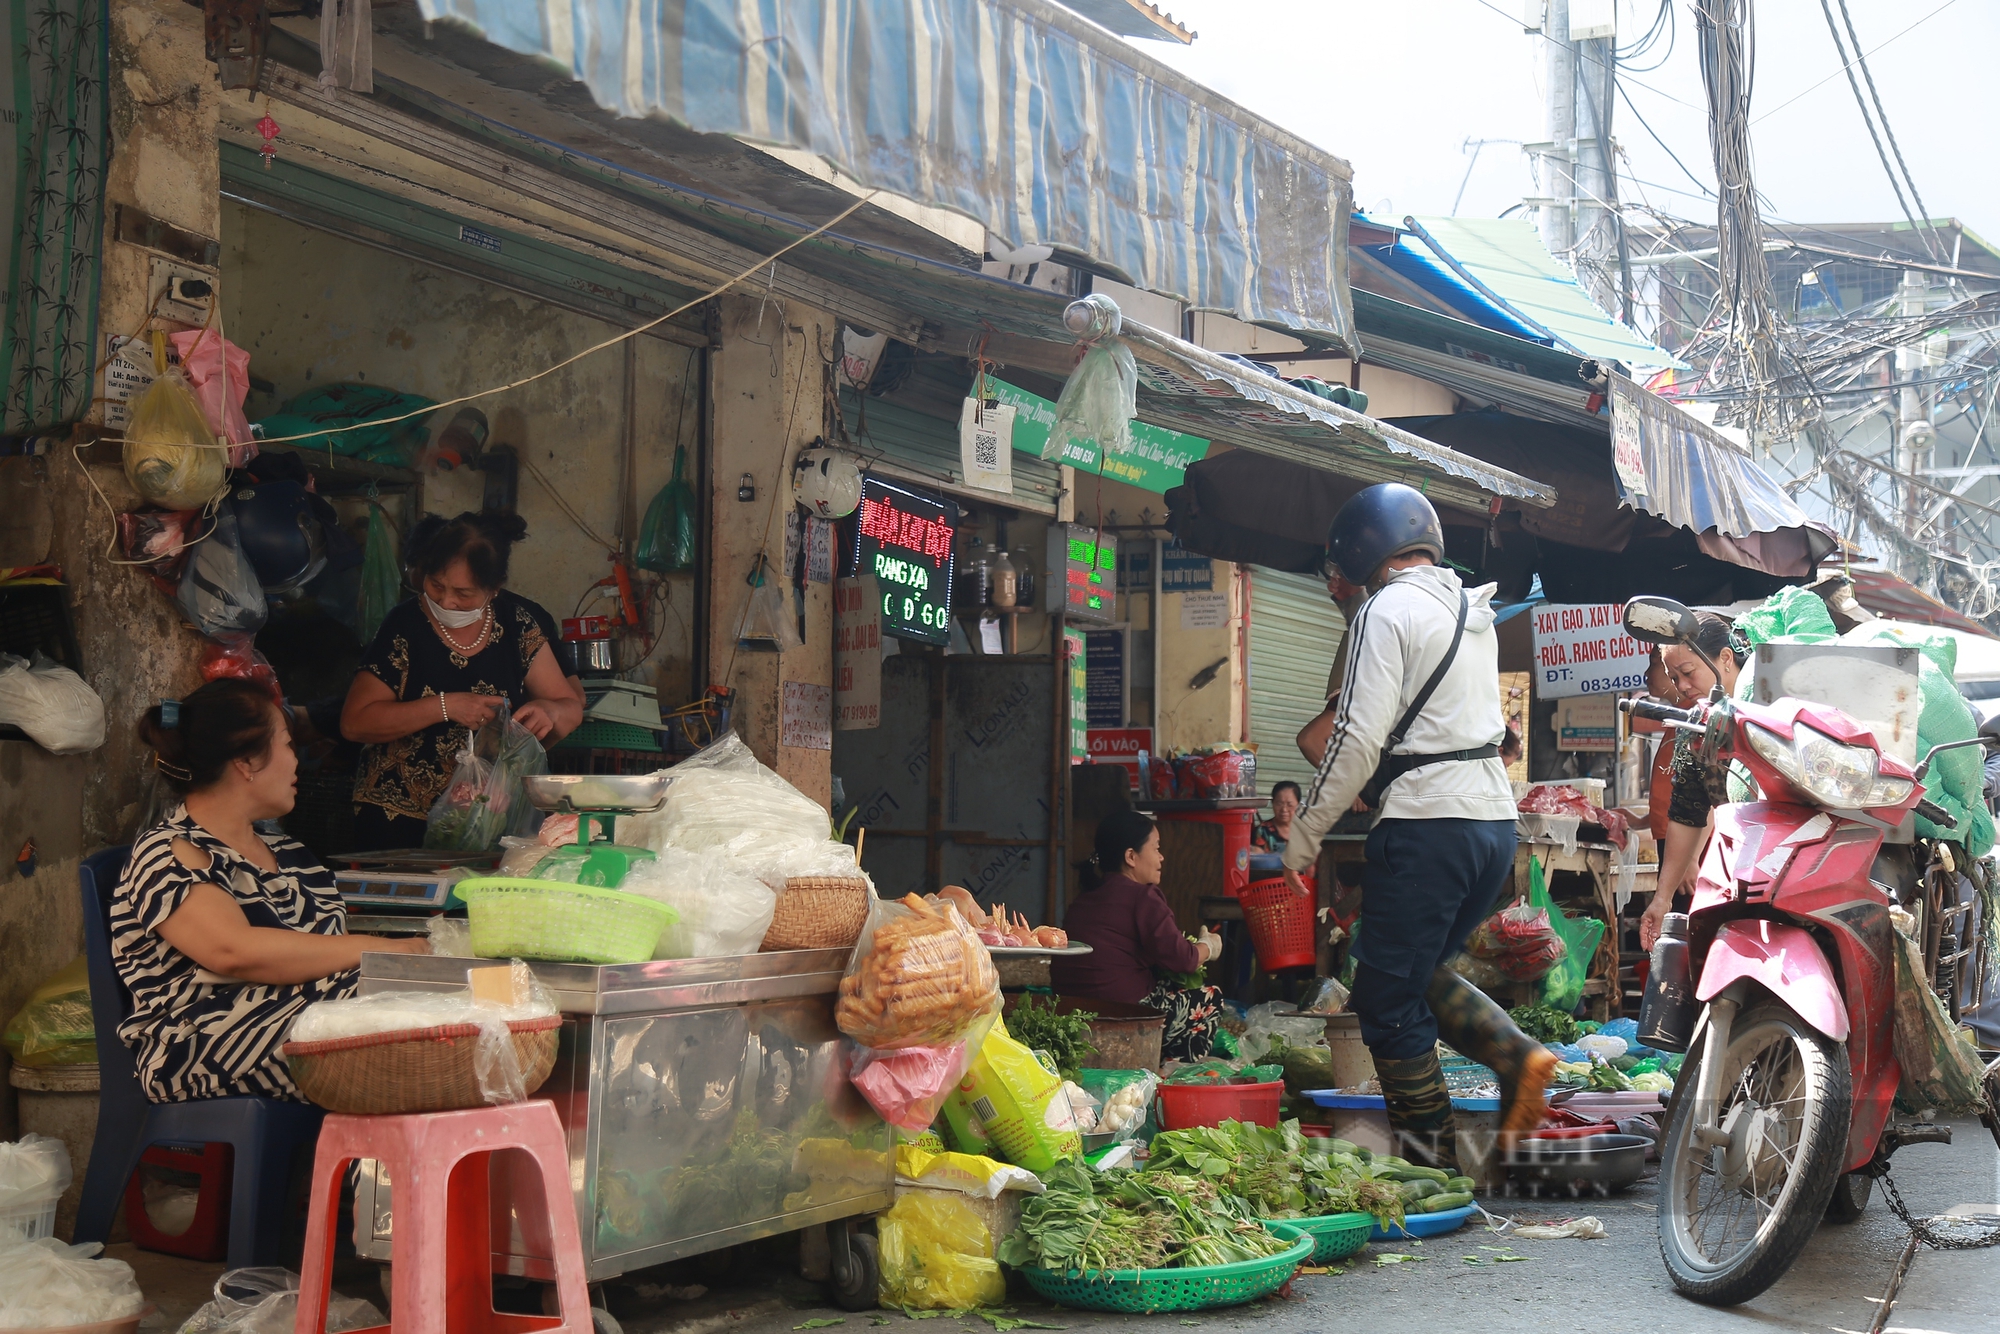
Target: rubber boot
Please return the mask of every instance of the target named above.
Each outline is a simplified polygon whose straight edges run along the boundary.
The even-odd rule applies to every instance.
[[[1397,1154],[1417,1165],[1440,1168],[1456,1176],[1459,1172],[1456,1148],[1456,1126],[1452,1105],[1435,1049],[1412,1059],[1373,1058]]]
[[[1557,1058],[1546,1047],[1524,1034],[1497,1003],[1450,968],[1438,967],[1432,975],[1425,999],[1437,1020],[1441,1037],[1455,1050],[1494,1069],[1500,1078],[1502,1091],[1498,1142],[1502,1151],[1512,1148],[1522,1135],[1539,1127],[1548,1110],[1544,1094],[1555,1073]]]

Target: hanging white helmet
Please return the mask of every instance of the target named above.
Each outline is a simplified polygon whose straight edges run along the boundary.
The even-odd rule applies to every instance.
[[[847,517],[859,507],[862,489],[861,472],[854,458],[847,453],[824,445],[817,444],[802,453],[794,473],[794,498],[815,516],[829,520]]]

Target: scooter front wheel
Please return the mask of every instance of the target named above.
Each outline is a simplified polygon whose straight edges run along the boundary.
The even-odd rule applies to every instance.
[[[1673,1284],[1686,1296],[1715,1306],[1741,1303],[1766,1290],[1795,1262],[1826,1212],[1843,1163],[1851,1110],[1850,1076],[1845,1047],[1820,1034],[1782,1004],[1766,1003],[1736,1016],[1724,1051],[1714,1051],[1706,1039],[1682,1068],[1662,1153],[1658,1218],[1662,1256]],[[1725,1141],[1704,1143],[1696,1134],[1696,1089],[1704,1062],[1718,1061],[1716,1126]]]

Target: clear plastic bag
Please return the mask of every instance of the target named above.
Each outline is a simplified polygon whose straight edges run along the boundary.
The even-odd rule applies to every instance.
[[[1969,1032],[1953,1024],[1927,980],[1921,948],[1913,938],[1914,919],[1900,910],[1892,910],[1895,926],[1895,1010],[1894,1051],[1902,1071],[1898,1098],[1914,1107],[1931,1109],[1946,1116],[1969,1116],[1986,1109],[1982,1085],[1984,1069]]]
[[[1157,1075],[1149,1070],[1107,1070],[1086,1068],[1077,1071],[1077,1083],[1098,1102],[1096,1133],[1116,1134],[1122,1141],[1139,1137],[1146,1122],[1159,1081]]]
[[[462,958],[474,958],[470,942],[470,925],[467,919],[438,915],[428,919],[426,923],[429,951],[432,955]]]
[[[1123,321],[1115,302],[1100,293],[1071,304],[1071,313],[1088,306],[1089,322],[1082,334],[1091,343],[1081,361],[1066,380],[1056,406],[1056,420],[1041,456],[1050,460],[1059,459],[1072,441],[1088,451],[1101,450],[1104,455],[1127,453],[1132,448],[1130,426],[1136,414],[1137,371],[1135,358],[1128,345],[1117,336]]]
[[[655,959],[722,957],[755,953],[773,918],[777,897],[775,890],[756,874],[751,864],[724,851],[692,852],[669,846],[661,849],[654,860],[634,865],[619,888],[651,898],[677,909],[680,919],[662,932]]]
[[[791,843],[824,843],[830,840],[831,828],[827,810],[760,763],[739,736],[729,733],[673,768],[673,778],[660,811],[622,818],[618,825],[620,841],[660,851],[669,846],[695,851],[723,847],[752,829],[770,846]]]
[[[117,519],[121,559],[143,566],[148,574],[171,583],[178,581],[200,513],[194,510],[169,511],[148,509],[121,512]]]
[[[519,1102],[528,1094],[509,1025],[517,1021],[547,1017],[559,1013],[551,992],[536,977],[524,961],[511,960],[511,1004],[477,998],[471,990],[444,992],[388,992],[316,1002],[301,1011],[288,1033],[288,1042],[314,1042],[461,1024],[477,1024],[480,1029],[473,1064],[482,1095],[489,1104]]]
[[[206,535],[191,546],[189,560],[176,592],[176,600],[187,620],[198,632],[211,639],[254,636],[263,626],[268,616],[267,603],[255,569],[242,551],[234,509],[226,506],[218,510]]]
[[[872,900],[868,918],[839,987],[836,1021],[841,1031],[863,1047],[882,1050],[947,1044],[966,1036],[978,1021],[996,1016],[1001,1006],[997,976],[986,948],[955,909],[912,894],[897,902]]]
[[[902,1197],[878,1222],[881,1305],[919,1310],[969,1310],[999,1306],[1006,1300],[1006,1279],[993,1255],[993,1238],[989,1229],[965,1200],[913,1193]]]
[[[104,743],[106,731],[104,706],[99,696],[79,675],[36,652],[32,661],[0,652],[0,722],[17,726],[39,745],[55,754],[81,754],[95,749]]]
[[[486,852],[498,847],[502,836],[526,833],[535,813],[525,797],[525,777],[547,773],[546,752],[532,733],[513,719],[503,703],[502,713],[477,732],[469,732],[458,756],[452,777],[429,811],[424,847],[435,850]]]
[[[15,1142],[0,1142],[0,1211],[26,1208],[59,1198],[67,1189],[74,1176],[66,1147],[60,1139],[28,1132]]]
[[[217,447],[217,436],[181,371],[163,365],[163,359],[156,351],[157,376],[132,405],[124,437],[123,466],[128,482],[147,503],[171,510],[203,508],[224,489],[228,468],[228,449]]]
[[[98,1258],[103,1248],[98,1242],[72,1246],[49,1236],[28,1241],[0,1242],[0,1329],[53,1330],[131,1318],[142,1311],[146,1304],[130,1265],[120,1260]]]
[[[260,1267],[227,1271],[216,1281],[212,1300],[200,1308],[181,1325],[178,1334],[293,1334],[300,1276],[282,1268]],[[331,1334],[386,1325],[388,1320],[368,1301],[329,1294],[325,1331]]]
[[[763,569],[758,572],[745,613],[743,633],[745,638],[774,640],[780,652],[791,652],[803,646],[796,616],[792,613],[786,584],[769,569]]]
[[[93,1065],[98,1062],[86,959],[81,955],[43,981],[8,1023],[0,1042],[19,1065],[38,1068],[71,1065]]]
[[[372,641],[384,617],[402,600],[404,589],[395,540],[381,506],[371,502],[357,597],[357,634],[364,644]]]

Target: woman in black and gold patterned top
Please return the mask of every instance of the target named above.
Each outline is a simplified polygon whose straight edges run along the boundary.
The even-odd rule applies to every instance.
[[[430,808],[448,782],[466,732],[490,721],[505,704],[516,704],[513,717],[548,745],[580,725],[583,689],[558,657],[556,624],[544,608],[505,589],[510,548],[526,536],[525,521],[517,516],[466,512],[449,521],[430,515],[411,532],[407,573],[420,594],[391,610],[367,648],[341,714],[341,731],[364,746],[354,788],[357,850],[421,847]]]

